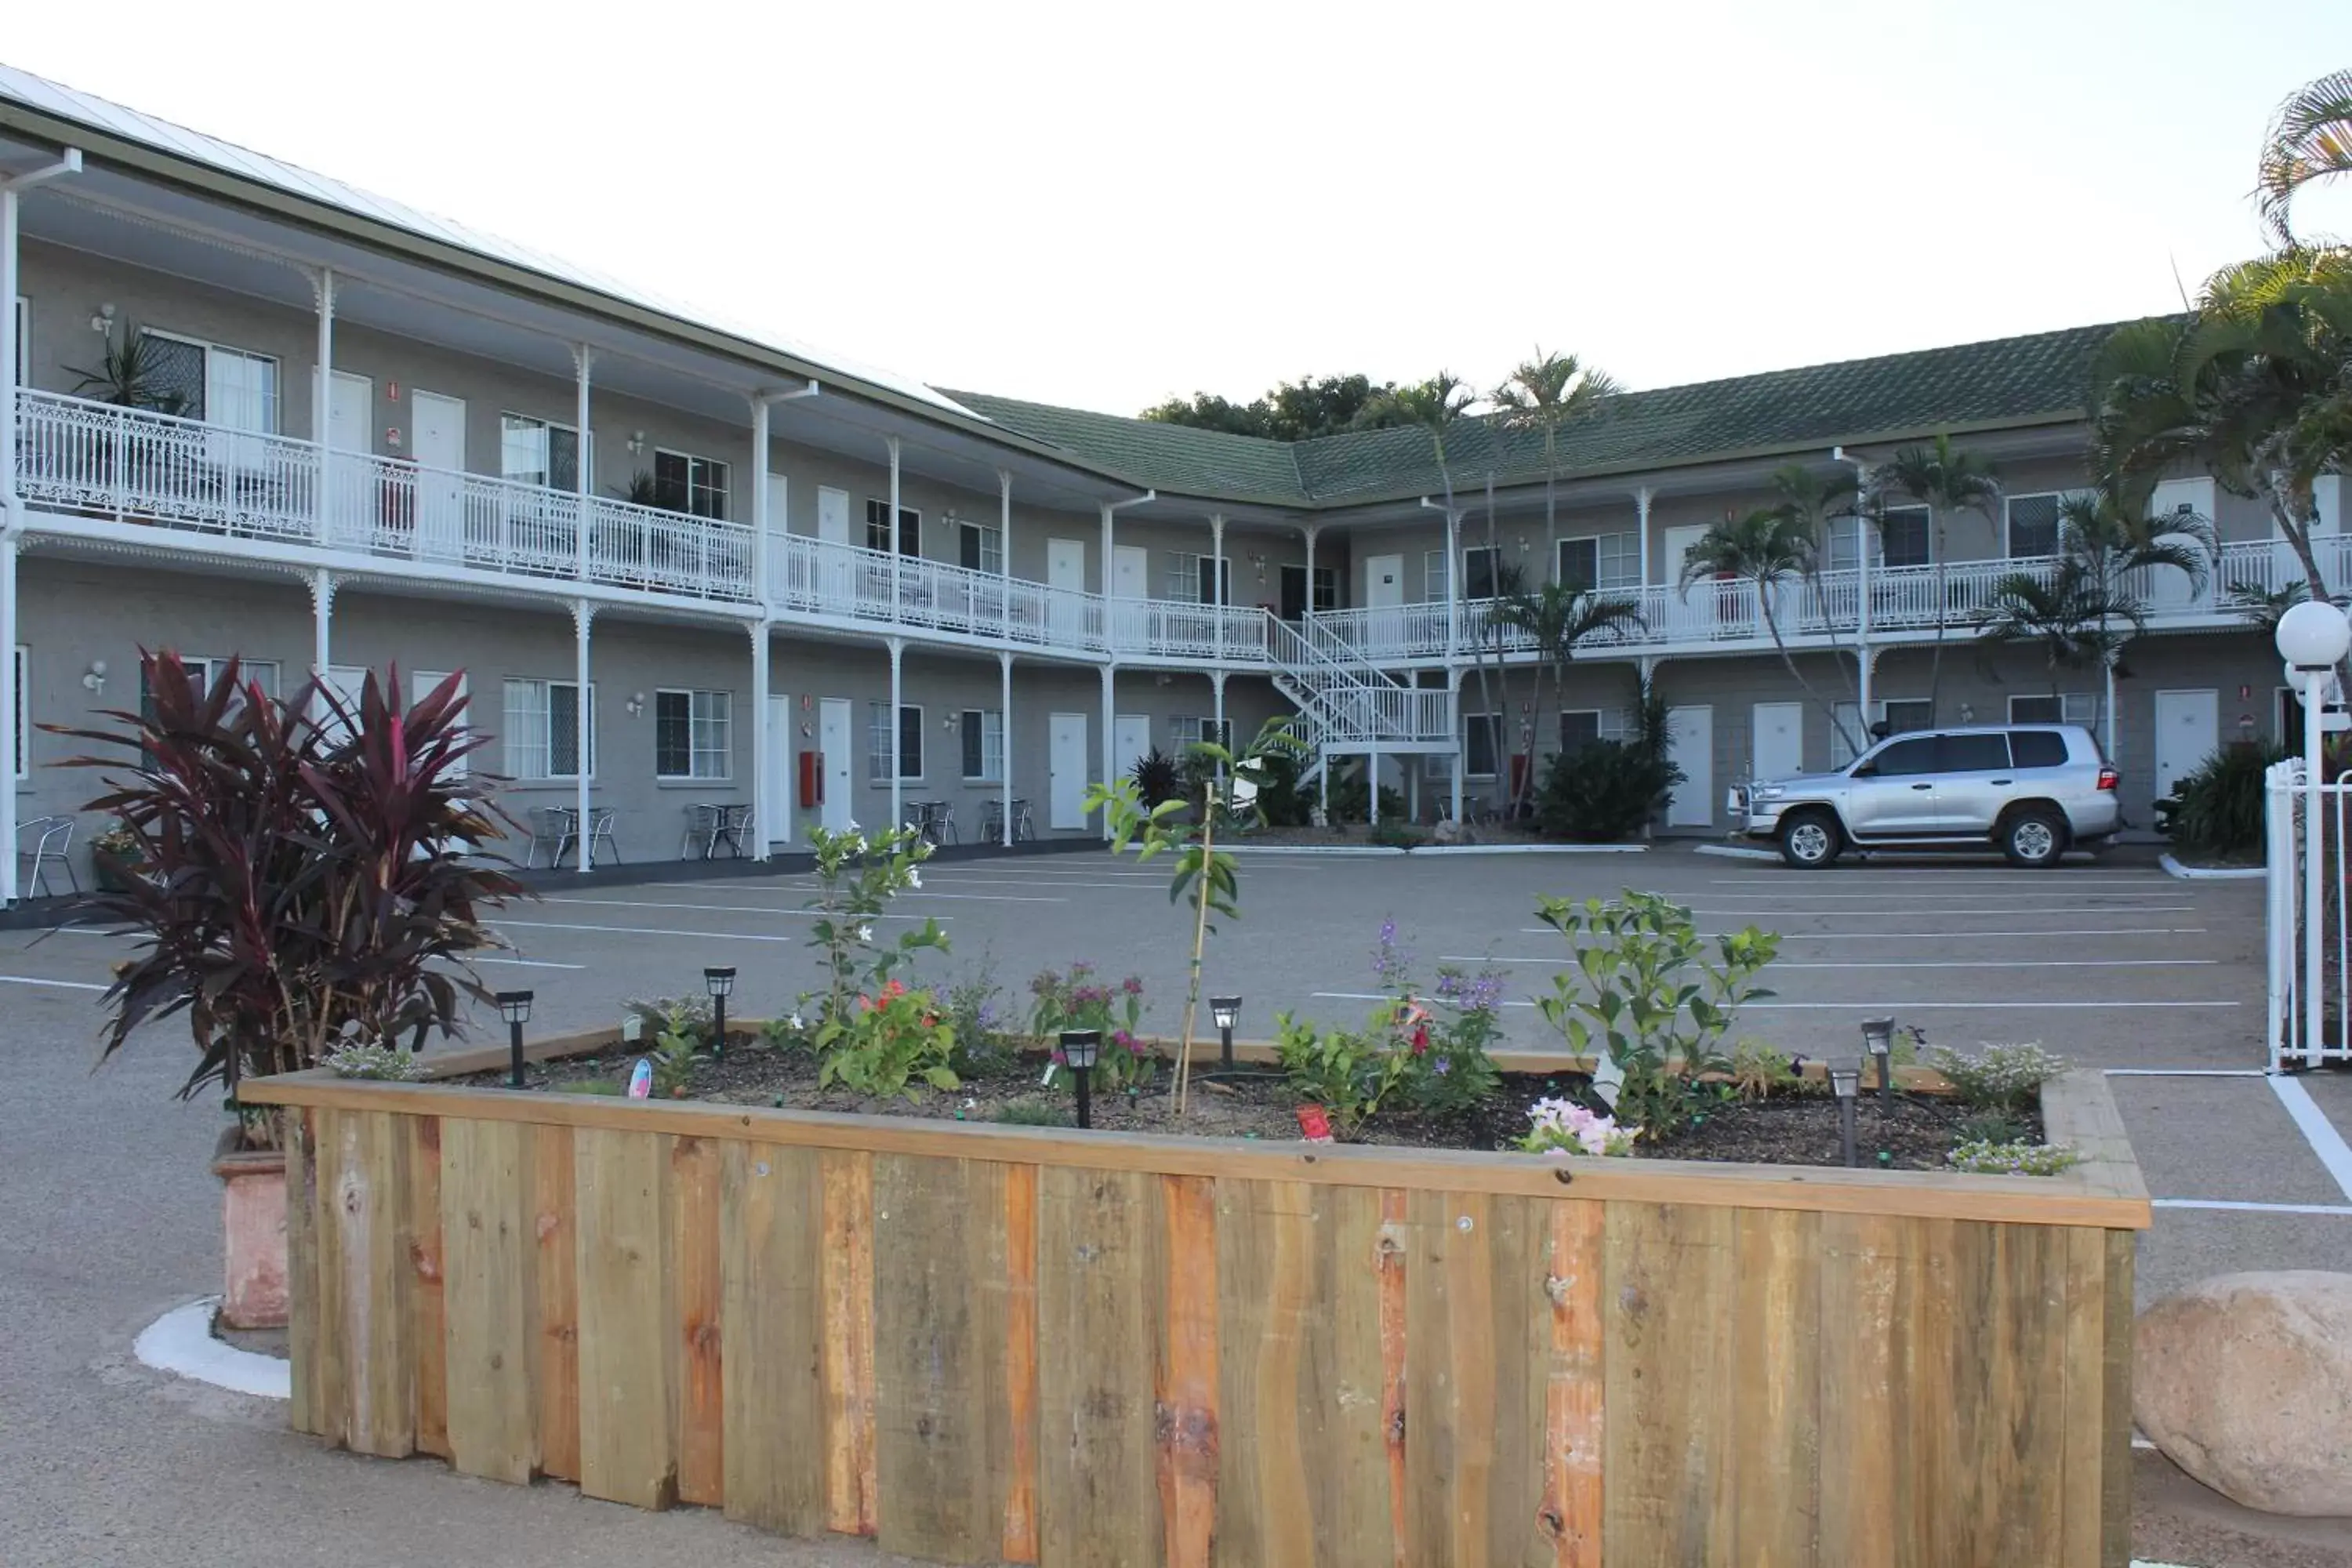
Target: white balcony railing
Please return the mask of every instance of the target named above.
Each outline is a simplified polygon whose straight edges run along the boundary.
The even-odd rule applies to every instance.
[[[752,600],[751,532],[740,524],[562,492],[495,478],[423,468],[399,458],[336,451],[323,453],[324,514],[319,508],[323,455],[315,444],[38,392],[19,392],[19,483],[26,500],[60,510],[187,531],[516,574],[566,578],[695,599]],[[586,555],[581,550],[583,511],[588,520]]]

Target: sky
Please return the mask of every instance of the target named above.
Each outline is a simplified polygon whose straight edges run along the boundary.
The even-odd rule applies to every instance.
[[[391,8],[133,0],[104,8],[18,5],[0,40],[5,62],[560,255],[718,314],[933,384],[1124,413],[1200,389],[1246,399],[1279,380],[1356,371],[1406,381],[1443,369],[1490,387],[1536,349],[1570,351],[1631,386],[1649,387],[2167,311],[2215,267],[2261,248],[2249,191],[2268,114],[2298,84],[2352,62],[2352,5],[2337,0],[1591,4],[1115,4],[515,5],[414,1]],[[2308,201],[2308,224],[2352,235],[2352,189]]]

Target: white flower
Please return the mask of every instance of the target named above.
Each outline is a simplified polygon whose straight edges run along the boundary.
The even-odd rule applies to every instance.
[[[853,818],[846,825],[849,831],[854,834],[859,831],[859,826]]]
[[[790,1015],[787,1021],[789,1028],[796,1032],[803,1031],[805,1027],[804,1020],[800,1013],[796,1011]]]
[[[873,927],[869,924],[862,924],[857,928],[856,936],[859,942],[870,944],[873,934]]]
[[[908,873],[908,884],[910,888],[919,889],[922,885],[921,876],[919,868],[910,868]]]

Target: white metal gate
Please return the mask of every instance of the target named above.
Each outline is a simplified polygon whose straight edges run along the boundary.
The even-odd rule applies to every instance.
[[[2351,870],[2352,773],[2314,786],[2306,778],[2306,763],[2298,757],[2273,764],[2266,776],[2266,918],[2268,961],[2268,1037],[2272,1069],[2352,1061],[2352,1010],[2345,1002],[2352,984],[2352,923],[2347,923],[2347,870]],[[2320,832],[2317,910],[2310,910],[2311,866],[2305,856],[2305,813],[2316,811]],[[2315,998],[2307,975],[2318,973]]]

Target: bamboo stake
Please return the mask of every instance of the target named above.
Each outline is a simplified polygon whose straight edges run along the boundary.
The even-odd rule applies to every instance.
[[[1204,789],[1202,858],[1196,877],[1196,927],[1191,959],[1190,979],[1177,1077],[1177,1114],[1181,1118],[1187,1113],[1189,1103],[1189,1081],[1200,990],[1213,841],[1216,795],[1213,783]]]

